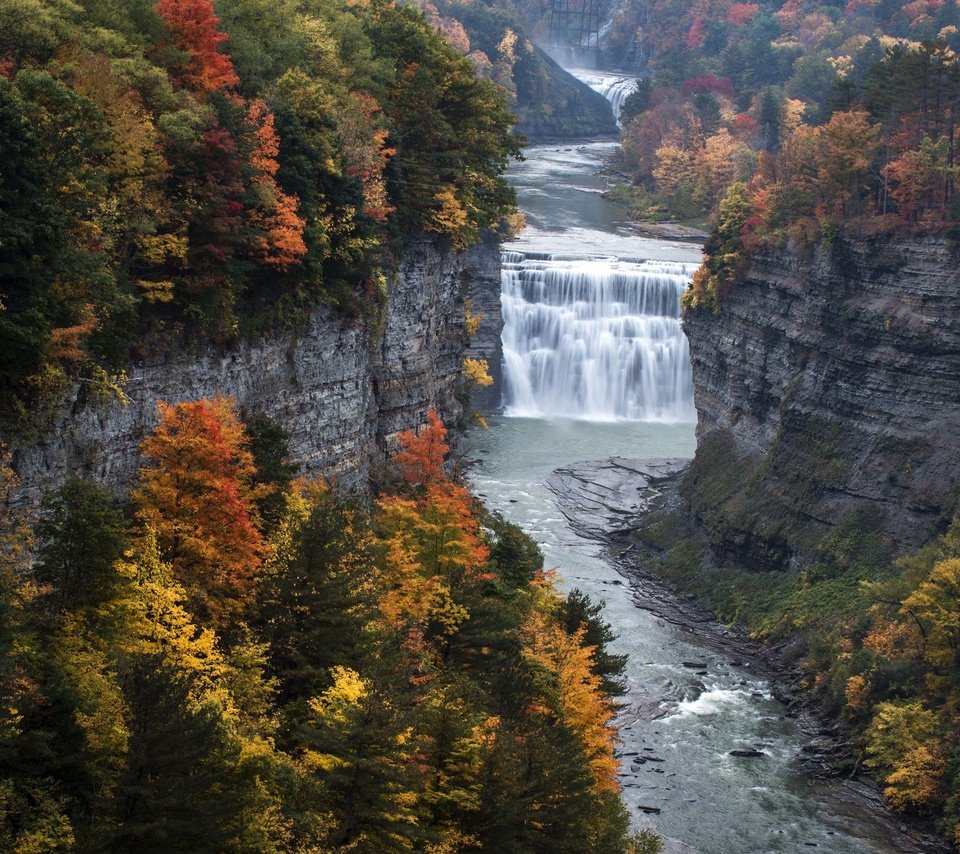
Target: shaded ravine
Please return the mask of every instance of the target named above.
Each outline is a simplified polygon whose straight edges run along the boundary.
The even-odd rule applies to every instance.
[[[557,469],[578,460],[617,456],[635,458],[691,458],[695,445],[693,423],[683,420],[534,418],[495,416],[488,431],[471,431],[466,442],[473,486],[489,505],[520,525],[543,547],[548,566],[558,567],[564,588],[579,587],[605,604],[605,617],[619,635],[614,649],[628,654],[628,706],[621,715],[624,796],[637,826],[651,826],[670,840],[668,850],[713,852],[785,852],[815,850],[885,854],[919,850],[871,808],[871,792],[810,778],[797,758],[810,735],[800,731],[773,694],[769,677],[737,650],[735,637],[725,638],[722,629],[681,608],[658,615],[647,608],[669,602],[669,594],[627,584],[597,543],[573,531],[546,483]],[[619,212],[601,200],[594,172],[611,143],[593,143],[580,146],[532,148],[513,174],[520,201],[532,227],[507,251],[572,256],[695,263],[697,247],[633,237],[618,222]],[[628,511],[635,512],[636,485],[628,486],[618,496]],[[730,751],[757,752],[751,756],[732,756]]]

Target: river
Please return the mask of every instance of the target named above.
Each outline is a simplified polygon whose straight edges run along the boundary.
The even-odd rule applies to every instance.
[[[519,525],[542,546],[548,566],[558,568],[563,588],[579,587],[605,606],[605,618],[620,635],[613,648],[629,655],[627,708],[619,715],[624,796],[637,827],[652,827],[666,838],[669,852],[699,851],[708,854],[811,851],[891,853],[917,850],[895,835],[840,784],[815,781],[803,773],[796,757],[805,741],[761,677],[732,662],[733,656],[705,649],[683,630],[636,605],[637,592],[602,558],[597,544],[574,534],[544,483],[555,468],[574,461],[607,457],[691,457],[695,448],[694,419],[686,344],[679,327],[679,293],[700,258],[697,246],[638,238],[619,225],[620,212],[600,196],[605,184],[595,173],[615,143],[602,141],[528,148],[525,161],[512,169],[512,179],[529,225],[523,235],[505,248],[503,287],[506,409],[466,437],[472,484],[488,505]],[[763,751],[758,758],[733,758],[728,751],[747,747]]]

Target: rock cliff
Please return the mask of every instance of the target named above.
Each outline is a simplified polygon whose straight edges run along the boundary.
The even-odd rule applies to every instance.
[[[484,241],[469,249],[467,253],[467,263],[471,272],[470,285],[471,310],[480,316],[479,329],[472,337],[466,355],[472,358],[487,360],[488,372],[494,381],[490,387],[472,389],[470,400],[473,407],[484,414],[500,409],[502,392],[502,344],[501,335],[503,324],[501,301],[501,271],[500,244],[489,234]]]
[[[128,401],[98,406],[85,403],[79,387],[72,390],[57,418],[40,442],[14,450],[14,466],[22,481],[19,500],[32,505],[43,489],[58,485],[69,472],[83,473],[120,491],[131,483],[140,464],[139,444],[157,422],[156,400],[177,401],[224,395],[234,396],[246,415],[266,414],[289,431],[291,456],[304,474],[334,477],[345,487],[363,487],[372,465],[381,460],[397,432],[423,423],[427,409],[433,405],[448,423],[460,416],[461,405],[456,396],[462,385],[462,361],[467,343],[464,308],[472,276],[471,267],[499,271],[499,246],[491,240],[467,253],[457,253],[426,238],[409,243],[389,284],[389,300],[381,335],[373,342],[366,326],[344,323],[322,307],[315,311],[304,329],[265,335],[257,343],[243,342],[231,351],[173,355],[130,366],[125,391]]]
[[[895,242],[876,240],[843,242],[804,255],[785,251],[757,255],[743,279],[721,303],[719,314],[689,312],[683,324],[690,340],[698,421],[698,452],[680,488],[720,559],[759,569],[800,568],[812,560],[818,542],[831,527],[855,513],[865,514],[886,533],[897,552],[913,549],[935,534],[955,512],[960,490],[960,258],[956,245],[944,239],[920,238]]]
[[[517,96],[513,109],[518,119],[516,131],[532,142],[557,139],[580,139],[603,134],[614,135],[618,131],[610,104],[603,96],[572,76],[540,49],[528,43],[529,49],[520,52],[514,68]]]

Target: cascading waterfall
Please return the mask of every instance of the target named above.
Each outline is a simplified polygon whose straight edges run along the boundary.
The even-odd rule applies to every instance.
[[[624,102],[635,89],[637,82],[637,77],[628,76],[578,69],[570,69],[571,74],[610,101],[613,114],[617,122],[618,127],[622,127],[620,120],[620,112]]]
[[[568,417],[595,420],[635,419],[640,420],[687,421],[695,419],[688,345],[679,323],[680,299],[697,265],[689,263],[508,251],[503,252],[502,282],[504,393],[507,414],[530,417]]]

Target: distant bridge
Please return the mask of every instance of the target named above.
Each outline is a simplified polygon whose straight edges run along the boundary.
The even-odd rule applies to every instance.
[[[599,47],[599,35],[601,12],[601,0],[550,0],[549,37],[550,45],[560,48],[572,48],[582,51],[592,50],[596,53]]]

